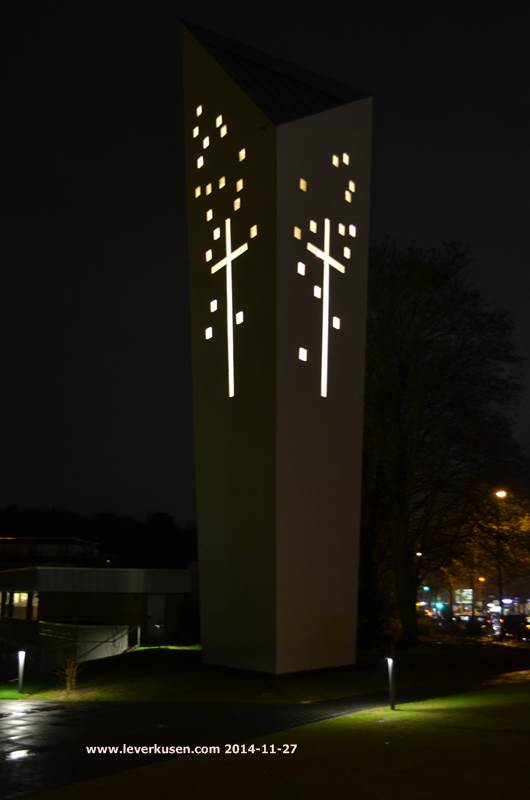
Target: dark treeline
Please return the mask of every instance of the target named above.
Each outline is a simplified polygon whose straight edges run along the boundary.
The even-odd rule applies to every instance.
[[[102,563],[109,561],[114,566],[163,568],[181,568],[197,557],[195,528],[180,528],[169,514],[162,512],[151,513],[142,520],[113,513],[100,513],[85,515],[60,509],[26,508],[10,506],[0,511],[0,536],[23,538],[77,538],[99,543],[102,549]]]

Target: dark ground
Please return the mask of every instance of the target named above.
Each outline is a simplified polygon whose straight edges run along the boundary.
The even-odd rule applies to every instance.
[[[221,744],[242,741],[335,716],[386,704],[388,695],[383,691],[371,691],[344,699],[328,699],[317,702],[265,702],[253,703],[222,700],[217,702],[146,703],[14,701],[0,701],[0,783],[2,787],[2,800],[9,800],[39,791],[147,764],[164,758],[156,755],[99,757],[86,755],[85,744],[100,744],[165,745]],[[399,698],[401,702],[438,696],[471,689],[502,673],[530,669],[530,649],[476,643],[456,645],[423,646],[400,654]],[[344,669],[310,676],[322,689],[333,685],[335,675],[339,684],[344,680]],[[285,676],[271,681],[289,682],[292,694],[297,680],[308,680],[308,676]],[[381,664],[364,668],[375,675],[380,686]],[[150,655],[149,664],[152,669],[157,669],[157,659]],[[179,681],[179,668],[174,660],[174,680]],[[188,654],[181,668],[190,670],[190,659]],[[203,668],[198,662],[193,668],[200,672]],[[167,667],[167,654],[160,653]],[[249,677],[241,673],[242,683]],[[116,672],[115,660],[110,671]]]

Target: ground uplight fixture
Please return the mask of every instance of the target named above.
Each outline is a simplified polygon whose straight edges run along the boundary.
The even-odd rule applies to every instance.
[[[498,489],[500,490],[495,491],[495,496],[500,499],[503,499],[507,497],[507,491],[503,489]]]
[[[22,692],[23,686],[26,651],[22,650],[18,650],[18,689],[19,693]]]
[[[386,657],[388,669],[389,695],[389,702],[391,710],[395,710],[396,701],[395,694],[395,682],[394,661],[394,657]]]

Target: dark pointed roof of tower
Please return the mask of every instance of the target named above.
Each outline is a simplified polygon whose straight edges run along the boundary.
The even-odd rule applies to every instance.
[[[185,26],[211,54],[225,71],[230,75],[273,122],[277,124],[288,122],[350,102],[370,96],[356,89],[275,58],[225,37],[186,22]]]

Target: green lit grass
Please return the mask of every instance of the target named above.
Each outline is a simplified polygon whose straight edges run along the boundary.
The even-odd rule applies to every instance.
[[[192,645],[172,645],[150,646],[136,646],[130,650],[131,652],[150,651],[164,650],[181,651],[201,651],[203,647],[199,644]]]
[[[127,702],[204,703],[287,703],[310,702],[328,697],[337,697],[384,689],[384,680],[379,676],[360,674],[338,674],[334,686],[331,676],[294,676],[276,677],[200,666],[169,672],[165,670],[155,671],[136,675],[126,663],[122,674],[96,673],[86,667],[80,670],[77,690],[68,693],[56,684],[31,695],[30,700],[64,701]]]
[[[85,800],[97,796],[116,800],[152,798],[171,800],[177,796],[248,798],[325,798],[333,795],[350,796],[356,800],[468,800],[476,797],[485,800],[509,799],[529,796],[528,749],[530,741],[530,685],[496,688],[404,705],[394,712],[383,708],[308,725],[259,739],[255,743],[297,743],[295,755],[203,755],[177,759],[36,795],[41,800]]]
[[[39,693],[47,690],[54,685],[53,679],[45,676],[36,679],[32,676],[25,680],[22,693],[18,692],[16,681],[6,681],[0,682],[0,700],[18,700],[33,699]]]
[[[14,689],[13,684],[9,683],[0,684],[0,700],[18,700],[25,696],[17,691],[16,684]]]
[[[384,691],[386,687],[386,665],[380,656],[355,668],[342,668],[290,675],[272,676],[203,665],[198,646],[137,648],[118,657],[82,664],[78,675],[78,690],[68,693],[62,689],[58,678],[52,675],[37,686],[32,686],[28,675],[26,690],[31,700],[62,701],[217,703],[289,703],[310,702]],[[475,686],[500,674],[530,669],[530,650],[481,645],[437,646],[430,645],[411,649],[397,655],[398,688],[403,689],[432,689],[436,691],[463,679]]]
[[[224,703],[287,703],[325,699],[376,690],[384,688],[384,671],[382,661],[377,670],[358,670],[351,668],[298,675],[274,676],[202,665],[199,646],[136,648],[121,656],[81,665],[78,677],[78,689],[67,693],[61,686],[58,678],[51,676],[46,686],[31,694],[30,700],[57,701],[133,702]]]

